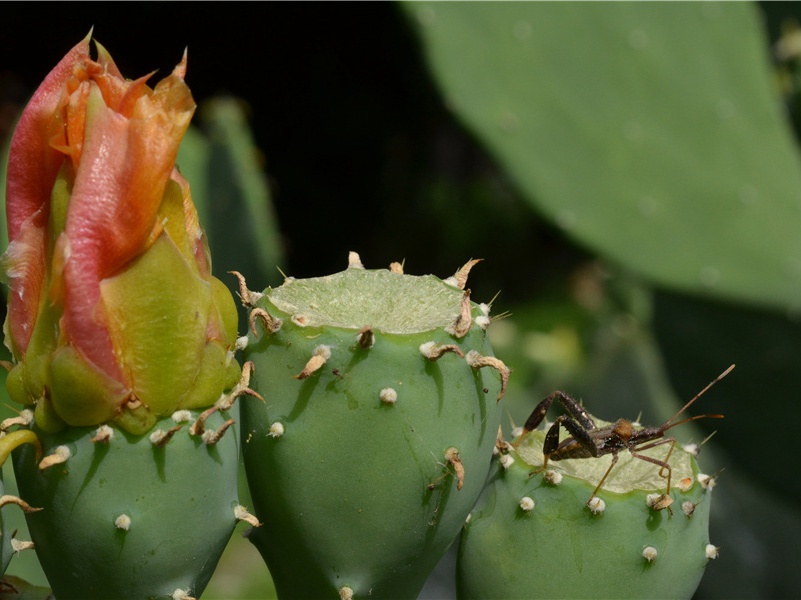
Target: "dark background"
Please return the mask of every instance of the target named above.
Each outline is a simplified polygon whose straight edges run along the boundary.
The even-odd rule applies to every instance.
[[[187,80],[198,104],[219,93],[242,97],[251,108],[251,127],[261,151],[283,238],[288,274],[307,278],[344,269],[348,250],[359,251],[367,268],[385,267],[392,261],[406,259],[407,273],[447,276],[470,257],[487,260],[474,287],[474,297],[489,299],[501,288],[507,301],[543,292],[544,283],[559,280],[583,255],[564,241],[559,232],[538,221],[508,181],[448,113],[426,71],[421,54],[399,7],[393,3],[277,4],[201,3],[51,4],[3,3],[0,15],[0,100],[6,106],[0,132],[10,127],[12,116],[61,57],[93,27],[93,36],[108,49],[124,76],[132,78],[157,70],[152,83],[169,73],[187,47],[190,57]],[[524,261],[529,263],[526,281],[510,276]]]

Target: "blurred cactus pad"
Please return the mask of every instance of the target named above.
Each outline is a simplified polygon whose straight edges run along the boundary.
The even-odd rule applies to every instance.
[[[244,462],[256,513],[264,524],[249,536],[269,565],[279,597],[364,597],[381,598],[416,597],[429,574],[454,539],[484,486],[500,420],[500,401],[509,371],[492,353],[487,337],[489,306],[472,303],[464,285],[473,260],[448,280],[404,274],[397,262],[388,270],[367,270],[352,252],[348,269],[335,275],[306,279],[287,278],[282,286],[259,293],[243,292],[255,333],[244,354],[256,366],[252,386],[265,400],[247,398],[241,407]]]

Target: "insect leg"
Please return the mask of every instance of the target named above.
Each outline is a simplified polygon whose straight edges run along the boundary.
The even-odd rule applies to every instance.
[[[659,475],[664,478],[663,472],[667,469],[667,482],[666,495],[669,495],[672,471],[668,461],[674,449],[676,441],[674,438],[665,438],[649,444],[638,446],[634,449],[630,449],[630,452],[633,456],[650,463],[660,466]],[[637,452],[647,450],[665,444],[670,444],[670,448],[666,457],[662,460],[642,455]]]
[[[526,421],[523,428],[523,432],[513,444],[513,446],[517,446],[527,434],[535,429],[543,420],[547,412],[554,400],[558,400],[569,413],[586,429],[595,429],[595,424],[587,412],[583,409],[579,403],[567,394],[561,391],[555,391],[538,403]]]
[[[589,506],[591,501],[596,495],[603,484],[607,478],[612,469],[618,461],[618,453],[614,452],[612,455],[612,460],[610,465],[603,477],[597,485],[593,491],[591,495],[586,504]]]

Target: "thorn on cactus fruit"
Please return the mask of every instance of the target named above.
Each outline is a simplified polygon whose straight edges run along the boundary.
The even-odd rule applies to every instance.
[[[253,527],[261,527],[262,523],[243,506],[238,504],[234,509],[234,515],[237,520],[246,522]]]
[[[263,328],[268,334],[272,334],[280,330],[284,322],[279,318],[274,317],[267,311],[258,307],[250,311],[248,319],[251,330],[257,338],[258,334],[256,330],[256,321],[261,320]]]
[[[229,273],[237,277],[239,284],[239,293],[242,305],[248,308],[252,307],[263,297],[262,293],[252,291],[247,288],[246,281],[243,275],[236,271],[230,271]]]
[[[464,358],[464,354],[460,348],[453,344],[446,344],[438,346],[433,340],[422,344],[419,347],[419,351],[424,357],[433,362],[437,360],[446,353],[452,352],[458,355],[459,357]]]
[[[705,548],[705,555],[707,559],[712,560],[718,558],[719,554],[719,548],[711,544],[707,544]]]
[[[451,447],[446,450],[445,455],[446,460],[453,468],[457,478],[457,491],[461,490],[464,484],[465,474],[465,470],[462,462],[460,458],[458,449]]]
[[[39,469],[44,470],[58,464],[61,464],[67,461],[72,455],[70,448],[64,445],[61,445],[56,447],[52,453],[41,460],[39,464]]]
[[[360,258],[359,254],[351,250],[348,255],[348,268],[364,269],[364,266]]]
[[[1,508],[9,504],[14,504],[18,506],[26,513],[31,513],[40,511],[42,508],[31,507],[27,502],[16,496],[10,495],[4,495],[0,497],[0,508]]]
[[[32,411],[28,409],[24,409],[19,412],[17,417],[11,417],[4,420],[0,424],[0,432],[5,433],[13,426],[18,425],[25,427],[30,425],[34,421],[34,416]]]
[[[472,323],[472,319],[470,297],[470,290],[465,290],[461,303],[460,312],[453,324],[446,328],[446,331],[452,335],[460,339],[464,337],[470,330]]]
[[[370,348],[374,345],[375,341],[375,335],[371,327],[365,325],[356,336],[357,340],[357,345],[361,348],[365,350]]]
[[[242,368],[240,380],[227,394],[222,395],[215,405],[216,410],[227,411],[232,407],[236,399],[242,395],[249,395],[257,398],[262,401],[264,401],[263,397],[249,387],[250,378],[255,367],[252,361],[247,361]]]
[[[314,349],[312,357],[308,361],[301,372],[297,375],[294,375],[295,379],[302,380],[307,378],[322,367],[331,357],[331,351],[330,346],[320,345]]]
[[[398,396],[397,391],[392,388],[388,387],[383,389],[379,392],[379,397],[382,403],[389,405],[394,405],[397,400]]]
[[[465,357],[467,362],[470,367],[476,369],[488,366],[497,370],[501,379],[501,388],[497,398],[498,403],[502,398],[506,391],[511,370],[497,357],[489,356],[483,356],[475,350],[471,350]]]
[[[651,562],[657,558],[658,552],[656,548],[652,546],[646,546],[642,552],[642,556],[646,561]]]
[[[159,429],[153,431],[149,437],[150,442],[156,447],[160,448],[166,446],[174,436],[183,426],[179,424],[166,431]]]
[[[130,517],[126,514],[121,514],[114,520],[114,526],[118,529],[125,531],[129,531],[132,522]]]
[[[398,274],[402,274],[404,273],[403,264],[398,262],[392,262],[389,267],[390,272]]]
[[[202,436],[206,430],[205,427],[205,421],[213,414],[218,410],[218,406],[214,406],[202,412],[191,426],[188,433],[192,436]]]
[[[339,589],[339,594],[340,600],[353,600],[354,596],[354,592],[351,587],[344,586]]]
[[[101,425],[96,431],[94,437],[90,438],[90,441],[94,443],[103,443],[108,444],[114,435],[114,430],[110,426],[106,425]]]
[[[222,437],[231,425],[232,425],[236,422],[232,419],[228,419],[216,430],[205,430],[201,436],[202,441],[209,446],[217,444]]]
[[[12,537],[10,541],[11,548],[14,553],[18,553],[24,550],[34,549],[35,547],[34,542],[30,541],[23,541],[16,538]]]
[[[444,280],[444,282],[454,286],[464,291],[468,277],[468,276],[473,266],[474,266],[483,259],[470,259],[467,263],[457,270],[454,275]]]

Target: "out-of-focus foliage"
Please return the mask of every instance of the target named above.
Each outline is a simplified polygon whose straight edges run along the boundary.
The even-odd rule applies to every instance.
[[[449,106],[494,154],[536,208],[581,243],[663,285],[779,307],[797,307],[801,301],[801,213],[796,202],[801,190],[799,156],[773,90],[764,36],[756,9],[751,4],[616,4],[537,3],[411,4],[407,8],[415,15],[431,69]]]

